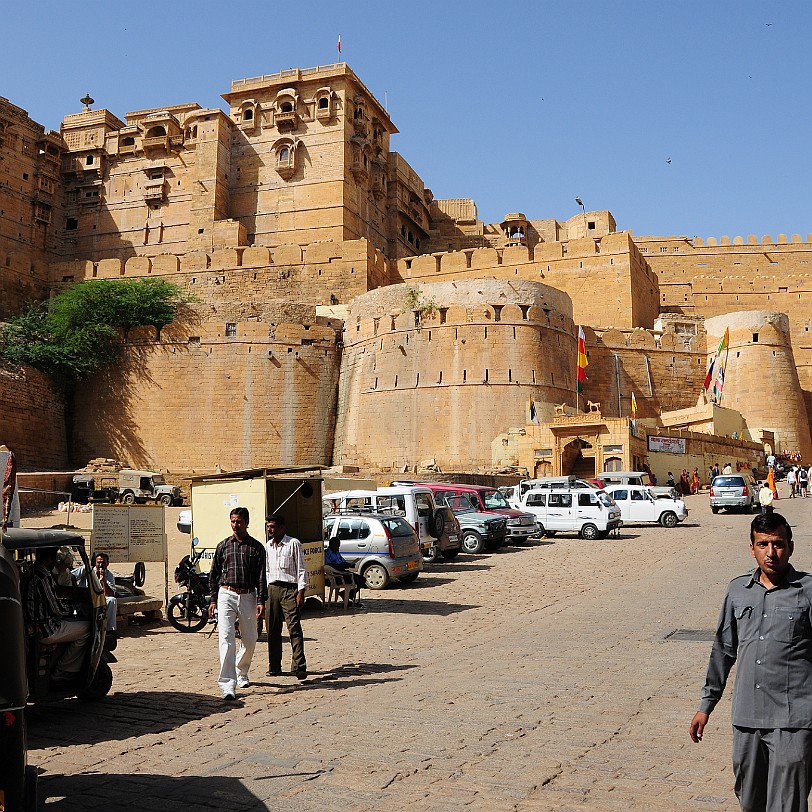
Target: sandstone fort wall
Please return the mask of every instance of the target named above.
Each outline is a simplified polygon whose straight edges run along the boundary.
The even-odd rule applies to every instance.
[[[16,454],[18,468],[32,470],[50,470],[66,468],[68,464],[67,439],[63,393],[55,387],[46,376],[36,370],[28,368],[12,368],[0,366],[0,425],[2,429],[0,444],[5,444]]]
[[[336,464],[383,465],[397,469],[433,458],[441,468],[461,470],[490,465],[492,439],[499,433],[527,421],[531,394],[541,419],[551,419],[556,403],[575,403],[576,340],[571,305],[565,294],[538,283],[516,280],[507,285],[487,278],[425,285],[420,288],[422,296],[432,300],[437,310],[427,315],[407,307],[408,285],[395,285],[357,297],[350,306],[344,334],[344,355],[340,379],[335,458]]]
[[[126,260],[111,258],[94,262],[77,260],[50,264],[49,271],[51,283],[55,287],[89,279],[160,277],[179,285],[196,298],[201,306],[219,309],[237,303],[242,305],[246,318],[258,315],[266,301],[283,298],[312,305],[345,303],[354,297],[388,282],[388,265],[386,259],[367,241],[362,239],[342,242],[326,241],[305,246],[283,245],[273,249],[258,246],[250,247],[224,248],[219,251],[132,257]]]
[[[233,325],[234,334],[221,323],[173,324],[156,341],[153,330],[140,329],[132,333],[121,365],[85,383],[76,403],[73,442],[74,463],[81,464],[93,456],[108,456],[135,467],[158,467],[180,473],[209,472],[218,464],[225,470],[292,465],[329,464],[332,452],[338,371],[338,354],[335,329],[316,322],[314,312],[310,324],[246,322]]]
[[[579,323],[605,327],[652,327],[659,310],[660,294],[656,277],[651,272],[627,232],[619,232],[596,238],[573,239],[566,242],[540,243],[532,250],[520,245],[498,248],[478,248],[464,251],[416,256],[399,260],[393,274],[393,280],[407,283],[473,279],[486,277],[535,281],[560,290],[568,295]]]

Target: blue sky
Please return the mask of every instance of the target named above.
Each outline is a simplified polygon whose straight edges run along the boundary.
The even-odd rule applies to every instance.
[[[639,234],[734,235],[812,232],[811,107],[810,103],[812,2],[630,1],[613,2],[547,0],[499,7],[479,0],[391,4],[347,0],[343,3],[213,2],[176,3],[64,2],[41,0],[4,13],[5,42],[0,52],[0,93],[49,128],[57,129],[62,116],[82,109],[78,101],[89,90],[97,103],[122,117],[127,111],[191,101],[219,107],[232,79],[336,61],[336,39],[341,33],[343,58],[382,101],[387,98],[391,116],[401,132],[392,141],[438,197],[473,197],[485,222],[497,222],[509,211],[522,211],[530,217],[566,219],[580,211],[573,198],[580,195],[587,209],[611,209],[619,226]]]

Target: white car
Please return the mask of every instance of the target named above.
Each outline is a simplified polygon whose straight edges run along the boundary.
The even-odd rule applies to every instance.
[[[606,491],[620,509],[624,524],[647,523],[658,523],[665,527],[674,527],[680,522],[687,518],[688,511],[682,499],[656,498],[649,488],[645,486],[626,484],[607,486]]]
[[[591,488],[574,489],[540,488],[525,492],[522,498],[521,509],[534,515],[541,533],[549,537],[559,532],[577,532],[582,539],[589,540],[604,538],[613,530],[623,526],[621,512],[605,492]]]

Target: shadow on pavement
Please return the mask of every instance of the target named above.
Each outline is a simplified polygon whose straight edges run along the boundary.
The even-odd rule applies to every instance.
[[[55,812],[73,812],[92,809],[118,810],[145,810],[170,809],[174,812],[189,812],[200,810],[227,809],[231,812],[259,812],[267,809],[266,804],[249,791],[238,778],[219,776],[203,777],[199,776],[177,777],[141,773],[121,774],[88,773],[69,776],[45,773],[39,776],[38,787],[39,800]]]
[[[384,598],[369,599],[365,605],[367,610],[374,613],[383,612],[402,614],[435,615],[446,616],[473,609],[481,608],[479,605],[472,605],[429,600],[422,600],[409,601]]]
[[[73,700],[38,703],[30,708],[27,715],[29,748],[34,749],[67,744],[89,744],[112,740],[123,740],[142,735],[167,732],[187,723],[229,711],[229,706],[220,699],[197,693],[162,691],[125,691],[111,694],[101,702],[89,703]]]
[[[456,562],[436,562],[430,566],[439,568],[435,572],[444,573],[470,572],[475,571],[488,570],[493,568],[493,564],[477,564],[475,563],[469,564],[454,561]],[[436,570],[425,570],[429,575]]]
[[[396,673],[417,668],[417,665],[396,665],[385,663],[349,663],[327,671],[322,672],[310,671],[307,681],[297,682],[274,682],[274,678],[267,678],[261,682],[252,683],[258,686],[277,686],[289,687],[296,691],[312,688],[344,689],[369,685],[378,685],[390,682],[400,681],[405,677]]]

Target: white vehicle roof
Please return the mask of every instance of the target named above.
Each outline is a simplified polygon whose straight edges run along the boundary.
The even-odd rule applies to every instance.
[[[597,478],[604,479],[612,479],[624,477],[646,477],[649,475],[644,471],[604,471],[597,475]]]
[[[423,486],[390,486],[372,490],[361,489],[342,491],[329,493],[322,496],[322,500],[335,500],[359,498],[369,498],[377,496],[385,496],[400,495],[416,493],[425,493],[431,495],[432,491],[428,488]]]

